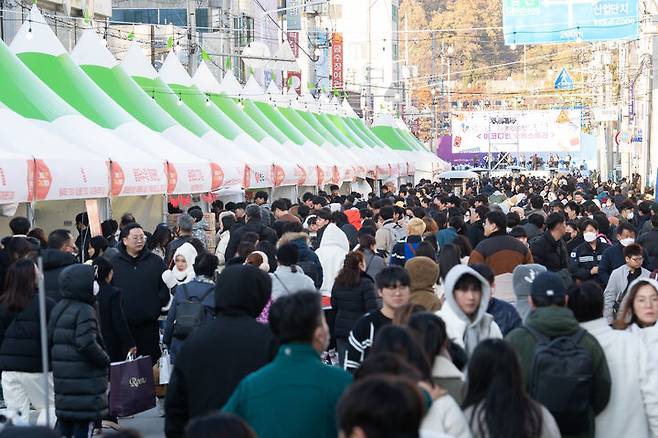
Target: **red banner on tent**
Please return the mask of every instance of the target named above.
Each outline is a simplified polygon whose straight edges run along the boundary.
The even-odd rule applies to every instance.
[[[295,59],[297,59],[299,55],[299,32],[296,32],[290,31],[288,32],[287,33],[287,40],[292,50],[293,56],[294,54]]]
[[[343,38],[342,33],[338,32],[332,33],[332,87],[334,90],[343,88]]]

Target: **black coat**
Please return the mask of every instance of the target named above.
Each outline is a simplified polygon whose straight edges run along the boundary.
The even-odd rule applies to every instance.
[[[354,287],[344,286],[340,286],[334,283],[331,295],[331,305],[336,314],[334,325],[334,331],[333,336],[338,339],[347,339],[350,332],[358,319],[367,313],[378,308],[374,282],[372,278],[366,273],[362,273],[359,285]]]
[[[51,355],[54,384],[56,414],[58,418],[77,421],[93,421],[101,418],[107,412],[107,400],[106,393],[108,381],[108,368],[111,360],[105,351],[99,332],[93,293],[94,269],[89,265],[77,265],[65,269],[60,276],[60,281],[62,298],[52,311],[49,324],[49,338],[52,346]]]
[[[598,282],[604,287],[607,285],[611,274],[614,269],[616,269],[625,264],[625,258],[623,255],[623,251],[624,247],[618,241],[604,251],[599,265]],[[642,267],[649,270],[651,266],[647,250],[643,247],[643,255],[644,259]]]
[[[267,241],[275,246],[277,241],[277,236],[274,230],[260,222],[259,220],[251,219],[245,225],[238,228],[232,228],[231,230],[229,242],[226,249],[225,256],[225,260],[230,260],[236,255],[239,244],[246,233],[251,232],[257,233],[259,237],[259,241]]]
[[[257,322],[255,318],[261,313],[271,294],[270,276],[253,266],[227,266],[218,278],[215,293],[216,318],[192,333],[185,341],[179,353],[168,385],[165,408],[165,433],[168,438],[182,437],[185,425],[192,418],[220,410],[226,403],[240,381],[247,375],[259,369],[271,361],[275,354],[276,348],[275,340],[268,326]]]
[[[41,256],[43,260],[44,276],[44,284],[47,296],[56,302],[60,300],[61,298],[59,287],[59,275],[68,266],[78,263],[77,258],[71,254],[60,250],[50,249],[46,249],[41,252]]]
[[[5,304],[0,305],[0,371],[12,371],[32,373],[43,372],[42,365],[39,301],[36,293],[31,302],[22,310],[18,312],[8,310]],[[55,304],[53,300],[46,298],[46,319],[47,321]]]
[[[582,281],[597,280],[598,275],[592,275],[591,272],[592,268],[599,266],[603,254],[610,246],[603,237],[597,237],[595,250],[588,242],[583,242],[582,244],[575,248],[570,257],[570,273],[574,278]]]
[[[640,235],[636,242],[641,245],[646,251],[648,255],[650,268],[646,268],[652,271],[658,268],[658,228],[652,228],[650,232]]]
[[[482,219],[472,223],[468,228],[467,235],[471,244],[472,248],[476,247],[478,243],[485,239],[484,231],[483,227],[483,223]]]
[[[103,282],[100,287],[97,297],[100,322],[100,327],[106,350],[112,362],[116,362],[125,360],[129,349],[135,346],[129,327],[124,314],[121,296],[122,292],[117,288],[109,284]]]
[[[569,267],[568,260],[568,255],[566,245],[563,240],[556,241],[548,230],[531,242],[529,246],[533,257],[534,263],[544,265],[548,271],[556,272]]]
[[[170,297],[169,290],[162,280],[161,275],[166,269],[164,261],[158,256],[145,249],[135,259],[129,255],[121,242],[118,247],[119,253],[111,259],[114,270],[112,285],[116,287],[122,291],[122,303],[127,322],[132,326],[145,325],[157,321],[160,315],[160,309],[168,304]]]

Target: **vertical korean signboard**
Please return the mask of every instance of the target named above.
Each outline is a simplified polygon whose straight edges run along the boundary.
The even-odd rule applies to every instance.
[[[293,54],[296,60],[299,56],[299,32],[295,31],[288,31],[287,34],[287,40],[291,48]]]
[[[344,85],[343,80],[343,37],[341,32],[332,33],[332,87],[334,90],[338,89],[342,89]]]
[[[287,25],[287,31],[301,31],[301,17],[300,4],[301,0],[287,0],[287,6],[288,8],[286,13]]]

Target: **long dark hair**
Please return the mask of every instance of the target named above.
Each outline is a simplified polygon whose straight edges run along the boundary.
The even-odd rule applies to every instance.
[[[31,259],[23,258],[13,263],[10,267],[7,273],[4,292],[0,297],[0,303],[6,306],[9,311],[21,311],[28,305],[36,294],[37,282],[36,268],[34,263]]]
[[[447,244],[440,248],[439,259],[439,268],[440,278],[443,282],[447,274],[454,266],[461,264],[461,252],[458,246],[451,243],[452,244]]]
[[[347,287],[354,287],[360,285],[361,269],[360,263],[364,263],[364,257],[362,252],[357,251],[349,253],[345,256],[344,263],[335,280],[334,284],[338,286]]]
[[[146,244],[149,250],[153,250],[159,246],[165,248],[172,239],[172,234],[170,228],[165,224],[159,224],[156,228],[151,236],[147,240]]]
[[[429,312],[421,312],[411,316],[408,324],[410,328],[416,332],[421,345],[430,361],[433,361],[447,345],[448,339],[445,322],[440,317],[433,313]]]
[[[422,379],[428,382],[432,382],[431,367],[427,357],[414,334],[409,328],[395,325],[387,325],[378,333],[370,354],[374,355],[385,352],[388,352],[396,354],[418,369],[422,375]]]
[[[488,436],[495,438],[533,438],[541,435],[542,429],[542,414],[539,406],[528,397],[523,385],[521,370],[519,362],[515,352],[505,341],[497,339],[486,339],[479,344],[474,351],[468,366],[468,377],[466,394],[463,404],[464,409],[472,406],[473,410],[469,421],[473,429],[476,424],[478,430],[488,430]]]

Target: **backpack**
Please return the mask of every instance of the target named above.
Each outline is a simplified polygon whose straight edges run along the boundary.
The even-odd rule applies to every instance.
[[[392,227],[387,227],[391,236],[392,242],[394,244],[406,238],[407,236],[406,230],[401,226],[398,224],[396,224]]]
[[[593,374],[593,362],[590,352],[579,345],[585,334],[585,330],[581,328],[573,334],[568,336],[562,336],[551,339],[529,326],[524,326],[537,341],[533,356],[529,379],[529,396],[546,407],[554,417],[558,425],[562,435],[580,434],[590,428],[587,420],[592,390]]]
[[[173,337],[181,340],[185,339],[196,329],[204,324],[207,320],[206,309],[203,303],[204,299],[214,290],[214,285],[209,287],[207,291],[203,293],[200,297],[190,297],[186,284],[181,285],[184,295],[185,300],[177,304],[176,311],[176,318],[173,325]]]
[[[416,256],[416,250],[419,243],[414,244],[412,243],[405,242],[404,249],[404,253],[405,261],[407,261]]]

